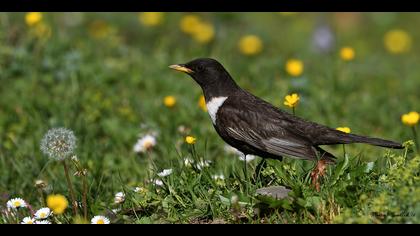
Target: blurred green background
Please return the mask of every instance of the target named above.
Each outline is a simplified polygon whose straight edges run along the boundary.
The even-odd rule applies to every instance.
[[[159,169],[172,167],[189,149],[183,142],[186,134],[197,138],[196,148],[215,164],[215,169],[227,173],[235,165],[241,168],[241,161],[226,156],[223,143],[214,131],[207,113],[198,105],[202,91],[189,77],[168,69],[168,65],[187,62],[198,57],[212,57],[221,62],[240,86],[283,109],[291,110],[283,105],[284,97],[291,93],[299,93],[300,101],[295,113],[304,118],[333,127],[346,126],[354,133],[390,139],[402,142],[412,138],[412,131],[401,123],[401,115],[414,110],[419,111],[420,87],[419,47],[417,43],[420,35],[416,22],[420,21],[420,14],[414,13],[274,13],[0,13],[0,190],[5,202],[10,196],[21,195],[28,199],[36,199],[37,190],[33,187],[35,179],[45,179],[58,191],[63,190],[63,173],[39,151],[39,142],[48,129],[62,126],[73,130],[78,140],[77,156],[89,169],[92,186],[91,196],[100,199],[110,199],[121,184],[133,186],[144,181],[148,158],[154,158]],[[157,143],[149,157],[133,152],[133,146],[139,137],[149,132],[156,133]],[[346,149],[353,155],[361,155],[366,161],[375,160],[383,155],[384,149],[363,145],[351,145]],[[342,147],[331,147],[332,152],[340,156]],[[173,105],[164,102],[166,96],[171,96]],[[291,60],[299,63],[287,66]]]

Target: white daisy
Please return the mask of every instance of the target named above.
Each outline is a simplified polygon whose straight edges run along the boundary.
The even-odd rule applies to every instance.
[[[196,164],[196,168],[200,170],[201,170],[206,167],[209,167],[211,162],[210,160],[201,160],[200,162]]]
[[[23,199],[19,198],[14,198],[10,200],[7,203],[7,208],[12,209],[24,208],[28,206],[27,205],[25,201]]]
[[[164,169],[163,171],[157,174],[157,175],[161,177],[165,177],[171,174],[172,174],[173,170],[171,169]]]
[[[141,138],[137,141],[133,148],[134,152],[139,153],[144,153],[149,150],[153,148],[156,144],[156,137],[152,135],[148,134]]]
[[[22,224],[35,224],[35,219],[31,217],[27,217],[23,218],[23,219],[21,223]]]
[[[38,210],[35,214],[35,219],[39,220],[41,219],[45,219],[49,217],[52,213],[50,209],[51,208],[46,207],[44,208],[42,208]]]
[[[50,224],[52,223],[47,220],[42,220],[40,221],[35,221],[35,224]]]
[[[154,179],[156,180],[152,180],[152,183],[157,186],[163,186],[164,185],[163,181],[159,179]]]
[[[110,220],[104,216],[98,215],[100,216],[96,216],[91,219],[91,224],[110,224]]]
[[[120,204],[124,202],[125,200],[125,194],[123,192],[119,192],[115,194],[114,202],[118,204]]]
[[[246,155],[246,158],[245,155],[244,156],[243,154],[239,156],[239,160],[248,162],[253,161],[256,157],[257,156],[251,155]]]

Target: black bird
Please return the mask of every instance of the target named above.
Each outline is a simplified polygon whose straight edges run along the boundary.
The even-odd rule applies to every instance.
[[[390,148],[400,149],[404,147],[399,143],[381,139],[346,133],[303,119],[288,113],[253,95],[238,86],[224,67],[216,59],[206,58],[199,58],[185,64],[171,65],[171,69],[187,73],[200,85],[203,91],[208,111],[215,129],[223,140],[240,151],[245,155],[251,154],[266,158],[282,160],[283,155],[298,159],[319,160],[317,165],[311,175],[313,183],[319,190],[318,177],[324,175],[326,163],[334,163],[334,155],[320,148],[319,145],[347,144],[352,143],[363,143]]]

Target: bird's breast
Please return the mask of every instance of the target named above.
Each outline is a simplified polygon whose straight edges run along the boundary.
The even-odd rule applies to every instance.
[[[215,125],[216,124],[217,114],[218,111],[228,97],[224,97],[223,96],[219,97],[215,97],[211,98],[209,102],[206,103],[207,109],[210,116],[213,124]]]

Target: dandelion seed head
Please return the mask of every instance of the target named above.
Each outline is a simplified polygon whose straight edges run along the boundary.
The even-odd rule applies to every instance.
[[[41,151],[50,158],[52,159],[61,161],[71,156],[76,148],[76,138],[73,131],[63,128],[53,128],[48,131],[44,136],[41,142],[40,147]]]

